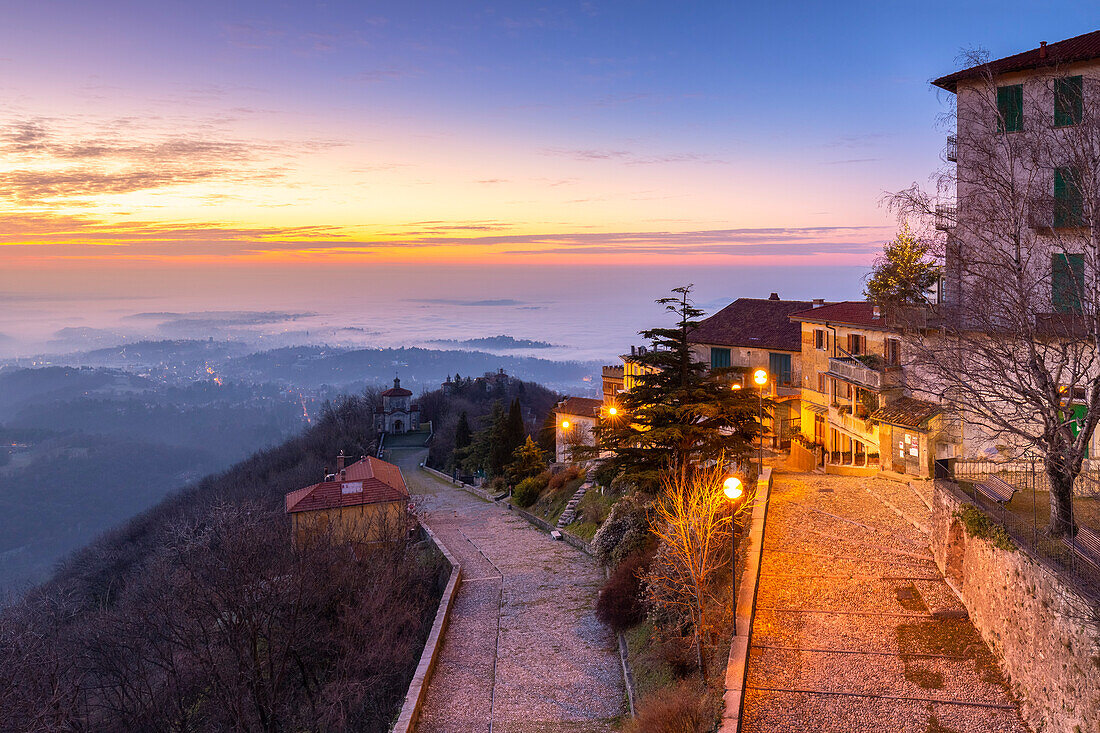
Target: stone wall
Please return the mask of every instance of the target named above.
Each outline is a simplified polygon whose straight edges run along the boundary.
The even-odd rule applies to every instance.
[[[789,467],[795,470],[803,472],[811,472],[817,467],[817,459],[812,451],[793,440],[790,449],[790,457],[788,461]]]
[[[985,540],[972,537],[955,514],[966,501],[952,483],[937,481],[933,495],[932,548],[937,564],[970,613],[970,619],[999,659],[1021,704],[1022,715],[1035,732],[1100,733],[1100,617],[1100,609],[1067,587],[1050,569],[1021,550],[1009,551],[998,549]]]

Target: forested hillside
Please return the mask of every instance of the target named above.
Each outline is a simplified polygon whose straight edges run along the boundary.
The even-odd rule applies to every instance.
[[[0,719],[9,730],[265,730],[387,730],[404,694],[441,590],[442,559],[403,542],[350,553],[349,548],[320,542],[299,552],[292,551],[283,502],[284,493],[317,481],[340,449],[352,457],[370,453],[376,444],[372,398],[351,397],[326,410],[309,430],[276,448],[262,452],[167,499],[67,559],[52,580],[0,614]],[[117,467],[119,471],[142,471],[141,464]]]

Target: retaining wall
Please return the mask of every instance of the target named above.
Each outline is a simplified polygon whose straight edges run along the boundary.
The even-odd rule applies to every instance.
[[[1000,660],[1028,723],[1035,732],[1100,733],[1100,607],[1078,594],[1060,580],[1052,570],[1022,550],[1009,551],[998,549],[987,541],[970,536],[955,514],[967,501],[949,482],[937,481],[934,488],[931,545],[938,566],[969,612],[972,622]]]
[[[788,461],[788,465],[794,470],[805,472],[811,472],[816,468],[817,462],[813,452],[803,446],[796,441],[791,441],[790,453]]]
[[[431,677],[437,663],[443,640],[449,621],[455,595],[461,579],[461,568],[456,559],[439,539],[426,525],[422,525],[423,529],[451,566],[451,573],[444,591],[431,629],[397,720],[391,733],[412,733],[415,729]]]

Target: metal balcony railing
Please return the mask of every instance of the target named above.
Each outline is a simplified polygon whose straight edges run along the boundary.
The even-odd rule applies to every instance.
[[[945,152],[945,157],[948,162],[957,162],[957,136],[953,135],[947,137]]]
[[[954,205],[941,204],[936,206],[935,213],[935,229],[942,231],[947,231],[952,230],[956,226],[957,214],[957,207]]]

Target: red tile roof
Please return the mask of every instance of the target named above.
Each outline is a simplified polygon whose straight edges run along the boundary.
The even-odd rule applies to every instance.
[[[555,407],[555,412],[565,414],[590,417],[598,417],[601,408],[603,404],[603,400],[579,397],[568,397]]]
[[[871,418],[895,426],[919,428],[923,422],[943,411],[942,407],[938,404],[910,397],[902,397],[894,400],[872,413]]]
[[[380,394],[384,397],[401,396],[411,396],[413,393],[409,390],[400,387],[390,388]]]
[[[1071,63],[1100,58],[1100,31],[1094,31],[1082,35],[1037,48],[956,72],[932,81],[934,85],[954,93],[958,82],[976,78],[988,73],[995,77],[1007,73],[1053,66],[1063,66]]]
[[[774,349],[796,352],[801,350],[800,325],[791,322],[789,315],[812,307],[812,301],[789,301],[769,299],[740,298],[701,322],[699,326],[689,334],[688,340],[693,343]]]
[[[396,501],[408,501],[408,491],[400,470],[397,466],[373,457],[367,457],[346,467],[344,474],[335,480],[321,482],[286,494],[286,512],[290,513]]]
[[[875,307],[872,303],[865,301],[843,301],[793,313],[789,316],[792,321],[828,322],[832,323],[890,330],[885,318],[880,314],[875,318]]]

